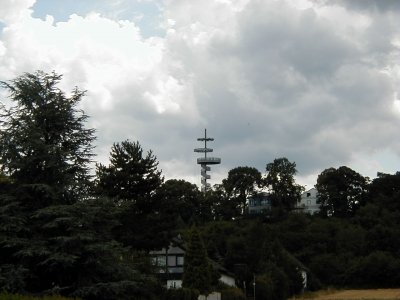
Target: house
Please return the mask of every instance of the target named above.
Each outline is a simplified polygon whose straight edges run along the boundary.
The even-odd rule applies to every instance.
[[[301,194],[301,198],[299,202],[297,203],[296,208],[299,211],[306,212],[304,213],[314,214],[320,211],[320,206],[317,202],[317,198],[318,194],[316,189],[312,187],[312,189],[306,191]]]
[[[248,210],[249,214],[260,214],[267,211],[271,210],[272,204],[271,197],[269,193],[264,192],[260,192],[249,197],[248,200]]]
[[[161,279],[165,281],[167,288],[181,288],[182,286],[183,269],[184,261],[184,255],[185,251],[180,247],[171,243],[168,248],[164,248],[158,251],[151,251],[150,254],[152,256],[153,262],[156,267]]]
[[[182,239],[178,237],[170,244],[168,248],[164,248],[158,251],[151,251],[150,254],[157,269],[157,272],[162,280],[166,283],[166,288],[181,288],[184,270],[184,261],[185,249],[183,245]],[[216,262],[211,260],[211,263],[214,269],[217,270],[220,275],[219,280],[224,283],[230,286],[235,286],[235,279],[233,275],[228,271]]]

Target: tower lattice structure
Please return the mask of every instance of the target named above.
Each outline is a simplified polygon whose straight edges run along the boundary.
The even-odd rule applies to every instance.
[[[210,184],[206,182],[208,181],[206,180],[211,179],[211,176],[206,173],[212,169],[207,165],[211,165],[220,164],[221,162],[221,158],[207,156],[207,153],[213,152],[213,148],[207,148],[207,142],[215,141],[213,140],[215,139],[208,137],[207,136],[207,131],[205,128],[204,133],[204,137],[196,139],[205,143],[203,148],[198,148],[194,149],[194,152],[204,153],[204,157],[198,158],[197,159],[197,164],[201,164],[201,188],[202,192],[206,192],[210,187]]]

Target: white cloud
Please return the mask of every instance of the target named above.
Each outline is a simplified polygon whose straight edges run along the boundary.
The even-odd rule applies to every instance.
[[[371,153],[400,153],[399,143],[395,142],[400,121],[396,108],[395,94],[399,94],[400,73],[397,65],[400,11],[388,5],[377,10],[365,9],[339,1],[279,1],[245,0],[203,1],[165,0],[163,4],[163,25],[167,31],[165,37],[144,38],[138,25],[131,21],[119,21],[94,12],[84,16],[72,14],[66,22],[55,22],[51,15],[42,20],[32,17],[30,9],[35,1],[13,1],[9,0],[0,14],[0,19],[6,24],[0,42],[0,80],[10,79],[24,72],[38,69],[53,70],[65,74],[64,87],[68,90],[76,85],[89,91],[82,106],[91,117],[90,124],[98,129],[99,160],[105,160],[112,143],[126,139],[139,140],[146,149],[153,149],[167,177],[199,178],[193,150],[196,146],[196,138],[206,126],[215,140],[215,155],[221,157],[224,164],[213,168],[213,184],[222,179],[229,169],[241,165],[253,166],[264,172],[266,163],[284,155],[297,163],[300,181],[305,184],[325,168],[343,165],[364,165]]]
[[[37,0],[2,0],[1,4],[0,17],[0,21],[4,23],[18,22],[20,20],[30,15],[31,11],[30,9],[36,1]]]

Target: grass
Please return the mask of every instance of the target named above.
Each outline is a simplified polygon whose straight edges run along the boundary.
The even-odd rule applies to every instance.
[[[400,289],[386,289],[354,290],[335,290],[330,289],[321,291],[306,293],[300,297],[292,298],[293,299],[322,300],[391,300],[400,299]]]
[[[46,296],[40,297],[36,296],[20,295],[16,294],[0,293],[0,300],[73,300],[73,298],[67,298],[60,296]]]

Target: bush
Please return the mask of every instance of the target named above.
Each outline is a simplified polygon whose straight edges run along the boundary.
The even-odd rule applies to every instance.
[[[230,288],[221,291],[221,299],[224,300],[242,300],[246,299],[246,298],[244,294],[240,289],[236,288]]]
[[[169,289],[167,290],[165,300],[197,300],[199,296],[199,291],[195,289],[184,288],[180,288],[178,289]]]
[[[60,296],[42,296],[44,297],[35,296],[21,295],[15,294],[1,293],[0,296],[0,300],[73,300],[71,299],[79,300],[76,298],[68,298]]]

